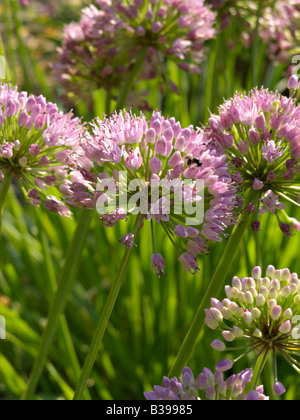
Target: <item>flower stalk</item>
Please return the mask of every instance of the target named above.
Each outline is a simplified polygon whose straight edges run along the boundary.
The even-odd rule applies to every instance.
[[[205,308],[209,307],[212,294],[219,296],[224,286],[228,272],[235,258],[236,258],[241,241],[250,224],[252,216],[250,213],[244,213],[243,217],[240,222],[236,225],[228,239],[227,244],[223,252],[222,256],[211,281],[207,288],[190,327],[169,373],[169,376],[174,376],[179,375],[184,366],[186,366],[196,345],[199,336],[205,325]],[[253,196],[250,196],[250,203],[252,200]]]
[[[300,362],[294,356],[299,357],[299,326],[296,325],[299,318],[300,284],[297,273],[291,273],[289,269],[276,270],[274,266],[269,265],[264,276],[262,268],[258,266],[254,267],[250,277],[244,277],[240,279],[236,276],[232,278],[232,286],[226,284],[225,289],[226,298],[221,301],[211,297],[211,309],[205,309],[206,317],[205,322],[210,329],[219,330],[225,342],[214,341],[210,346],[216,350],[230,352],[232,349],[229,343],[236,341],[252,344],[248,351],[234,359],[234,363],[251,352],[255,357],[252,367],[255,380],[253,387],[256,388],[259,379],[267,360],[273,353],[274,363],[274,394],[280,396],[286,392],[284,385],[278,381],[278,375],[276,353],[280,353],[287,362],[299,373]]]
[[[3,214],[7,197],[9,190],[10,187],[12,182],[12,177],[13,179],[11,172],[7,172],[4,177],[4,179],[2,183],[0,185],[0,226],[1,228],[2,218]]]
[[[32,370],[26,392],[23,398],[25,400],[29,400],[33,398],[39,380],[46,362],[50,347],[51,347],[58,323],[59,318],[63,311],[68,297],[70,295],[77,271],[80,258],[85,242],[93,215],[93,213],[83,210],[80,214],[75,233],[67,255],[63,270],[62,270],[56,293],[49,313],[47,325],[44,331],[41,341],[39,351]]]
[[[144,47],[137,56],[137,60],[123,87],[120,93],[116,107],[116,111],[119,111],[123,109],[126,104],[126,100],[133,86],[134,82],[139,74],[144,64],[145,59],[147,54],[147,51]]]
[[[118,296],[123,282],[124,276],[128,267],[133,250],[133,247],[126,249],[116,280],[113,284],[101,315],[91,344],[83,366],[82,372],[75,391],[73,400],[81,400],[88,380],[94,365],[104,335]],[[139,214],[136,225],[138,226],[142,220]],[[138,232],[135,237],[137,239]]]

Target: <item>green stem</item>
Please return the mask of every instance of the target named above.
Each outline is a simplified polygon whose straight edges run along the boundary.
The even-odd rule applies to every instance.
[[[107,116],[108,118],[110,115],[111,104],[112,96],[111,91],[110,89],[106,92],[105,109],[105,113]]]
[[[80,377],[81,369],[73,343],[71,334],[68,325],[66,317],[63,313],[59,319],[58,334],[60,337],[73,371],[73,379],[76,383]],[[45,269],[47,274],[47,278],[50,289],[50,298],[52,299],[57,289],[57,284],[55,272],[53,262],[50,253],[48,239],[45,230],[39,218],[38,224],[41,234],[41,241],[45,263]],[[88,393],[86,395],[87,399],[91,399]]]
[[[260,232],[255,232],[254,235],[255,239],[256,253],[256,264],[261,267],[263,266],[262,249],[260,238]],[[259,218],[259,206],[257,206],[256,215],[256,220],[260,219]]]
[[[259,379],[262,372],[267,361],[268,357],[268,353],[267,349],[265,349],[259,353],[255,361],[255,365],[252,367],[253,375],[251,382],[246,386],[245,393],[249,393],[251,391],[256,389],[257,388]]]
[[[58,287],[51,306],[47,324],[42,337],[38,354],[33,367],[26,392],[23,399],[28,400],[32,399],[45,364],[55,334],[58,321],[64,309],[67,299],[71,292],[78,266],[80,261],[80,257],[82,252],[93,215],[93,211],[88,211],[82,210],[78,221],[76,231],[69,249],[63,269],[60,276]]]
[[[15,67],[16,69],[15,57],[15,53],[13,45],[13,38],[12,23],[10,5],[10,0],[3,0],[4,11],[2,12],[3,28],[5,43],[5,48],[2,48],[6,51],[7,63],[7,67],[11,70],[12,74],[8,73],[7,74],[8,79],[14,83],[16,83],[16,74]]]
[[[263,4],[263,0],[259,0],[259,4],[257,14],[256,25],[254,33],[254,41],[252,49],[252,55],[251,59],[252,63],[252,85],[253,87],[257,86],[258,81],[258,77],[259,55],[259,31],[260,19],[262,14]]]
[[[129,264],[134,247],[126,250],[120,267],[118,275],[110,291],[101,315],[91,344],[83,366],[82,372],[74,394],[74,400],[81,400],[84,391],[92,370],[109,321],[122,285],[125,273]],[[141,215],[138,215],[134,230],[138,228],[137,234],[135,236],[135,242],[139,234],[140,230]]]
[[[0,34],[0,56],[4,57],[5,62],[4,75],[4,80],[11,80],[11,75],[8,61],[6,55],[6,51],[4,47],[2,36],[1,32]],[[0,76],[0,82],[1,80],[1,74]]]
[[[208,286],[187,334],[185,338],[169,373],[169,376],[176,376],[180,375],[183,368],[188,362],[195,347],[200,334],[205,325],[205,309],[210,307],[210,301],[211,297],[218,297],[223,289],[230,268],[237,254],[242,239],[249,226],[251,218],[254,216],[248,213],[244,213],[242,221],[236,225],[229,238],[213,277]]]
[[[147,50],[146,49],[142,49],[137,57],[136,63],[135,64],[124,85],[119,95],[116,107],[116,111],[119,111],[123,109],[126,105],[126,101],[131,90],[135,80],[138,75],[139,74],[144,63],[145,58],[147,54]]]
[[[205,103],[204,107],[205,111],[204,116],[204,123],[208,123],[207,122],[210,116],[210,111],[214,111],[215,100],[218,96],[216,79],[216,75],[218,63],[218,56],[220,41],[220,34],[214,42],[213,40],[210,50],[210,54],[208,63],[209,63],[207,71],[207,76],[205,90]]]
[[[100,318],[88,353],[82,370],[81,376],[77,385],[74,396],[74,400],[79,400],[81,399],[86,386],[87,381],[94,365],[105,331],[119,293],[122,283],[124,275],[128,266],[133,249],[128,249],[125,254],[122,262],[118,276],[111,290]],[[126,105],[126,101],[136,78],[141,70],[147,53],[147,49],[142,49],[139,54],[135,65],[124,86],[119,95],[116,107],[116,111],[122,110],[122,108]],[[106,112],[108,113],[110,107],[106,105]],[[139,222],[140,217],[137,218],[137,225]],[[109,105],[110,103],[110,97],[109,99]]]
[[[113,285],[111,289],[98,323],[92,342],[85,360],[80,379],[79,379],[74,396],[74,400],[81,400],[84,391],[92,370],[105,332],[116,301],[123,282],[124,275],[128,266],[133,250],[132,248],[127,250],[125,254],[116,280]]]
[[[30,89],[30,81],[31,79],[28,70],[28,54],[26,53],[26,49],[22,38],[21,31],[22,24],[19,17],[19,5],[17,0],[14,0],[10,2],[12,17],[14,25],[15,33],[17,41],[19,57],[23,73],[24,79],[24,85],[26,90],[29,91]]]
[[[12,182],[12,175],[10,172],[6,172],[4,175],[4,179],[2,183],[0,185],[0,228],[1,226],[2,218],[5,206],[8,193],[10,186]]]

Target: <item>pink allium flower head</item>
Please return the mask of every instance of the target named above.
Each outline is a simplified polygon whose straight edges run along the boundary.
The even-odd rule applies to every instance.
[[[32,192],[34,185],[35,196],[28,195],[34,205],[42,203],[50,210],[60,214],[64,217],[70,217],[71,213],[66,206],[55,198],[47,196],[47,191],[56,184],[56,179],[68,173],[56,158],[56,154],[62,151],[78,147],[79,140],[85,130],[80,121],[71,114],[64,114],[58,111],[57,105],[47,102],[43,96],[36,97],[25,92],[18,92],[18,88],[2,82],[0,86],[0,114],[2,123],[0,125],[0,169],[3,176],[0,182],[10,173],[28,193]]]
[[[257,355],[262,356],[264,364],[268,356],[272,353],[275,361],[275,381],[274,390],[277,395],[282,395],[285,391],[284,386],[278,382],[277,373],[277,364],[276,360],[277,354],[281,354],[284,359],[300,374],[299,350],[300,346],[300,330],[299,326],[300,314],[300,281],[297,274],[291,274],[289,269],[277,270],[272,266],[268,266],[264,278],[261,267],[254,267],[251,277],[233,278],[231,286],[225,286],[226,298],[221,301],[211,298],[211,308],[205,310],[207,326],[211,329],[221,331],[223,340],[214,340],[211,345],[214,350],[229,352],[245,348],[245,353],[236,360],[252,351],[256,354],[255,364],[258,360]],[[231,348],[232,342],[237,343]],[[224,361],[221,366],[227,366]]]
[[[299,28],[300,10],[300,0],[293,0],[288,2],[282,1],[277,1],[264,8],[262,18],[261,16],[259,34],[260,36],[268,46],[268,54],[271,59],[280,62],[285,62],[290,59],[293,48],[298,46],[300,38]],[[295,89],[294,84],[292,89]]]
[[[204,43],[215,36],[214,21],[215,15],[203,0],[163,0],[158,3],[148,0],[141,2],[130,0],[125,3],[120,0],[112,0],[105,2],[98,0],[97,5],[93,4],[83,9],[80,22],[65,26],[63,44],[59,51],[59,62],[55,67],[58,79],[65,88],[69,95],[82,95],[101,87],[106,89],[119,88],[127,78],[139,55],[144,51],[144,63],[141,70],[140,79],[152,79],[160,76],[163,71],[163,62],[165,58],[171,59],[177,63],[179,67],[186,71],[194,73],[199,71],[199,65],[203,60],[205,54]]]
[[[270,60],[280,62],[289,62],[295,48],[298,46],[300,37],[298,21],[300,17],[300,0],[294,0],[286,1],[263,0],[263,5],[260,18],[258,35],[263,40],[267,47],[267,53]],[[239,24],[237,29],[240,33],[240,37],[244,43],[244,47],[250,50],[254,39],[253,32],[256,27],[256,17],[258,13],[259,1],[252,1],[246,2],[243,0],[208,0],[205,2],[217,11],[220,30],[224,30],[235,21]],[[237,41],[234,38],[233,42]]]
[[[219,115],[211,115],[207,131],[218,149],[228,154],[229,158],[232,162],[232,179],[246,198],[255,192],[259,200],[259,208],[254,209],[253,213],[263,214],[267,212],[276,214],[279,226],[284,234],[290,236],[293,228],[297,225],[297,221],[293,223],[283,211],[286,207],[286,203],[290,203],[299,208],[300,170],[300,106],[296,106],[295,100],[263,89],[254,89],[246,95],[237,94],[230,100],[225,102],[219,109]],[[233,138],[233,142],[229,145],[224,141],[224,137],[229,135]],[[284,224],[288,225],[286,229],[282,228]]]
[[[221,241],[227,228],[235,223],[235,211],[237,204],[236,191],[229,174],[225,155],[215,150],[207,139],[203,131],[195,131],[192,126],[184,129],[174,118],[164,118],[160,112],[154,112],[149,122],[143,114],[136,116],[129,112],[123,111],[103,120],[95,119],[90,125],[90,130],[81,142],[81,150],[76,153],[72,151],[63,151],[59,156],[61,161],[72,165],[77,169],[70,175],[74,178],[61,183],[60,190],[64,197],[64,202],[72,207],[96,208],[101,215],[101,221],[107,226],[114,226],[119,220],[132,219],[132,215],[140,215],[140,220],[131,233],[150,222],[153,240],[153,270],[159,273],[165,272],[163,258],[156,251],[154,228],[156,223],[161,226],[178,251],[179,260],[187,270],[193,273],[198,271],[197,255],[206,254],[213,243]],[[126,246],[133,245],[132,236],[125,236],[121,242]]]
[[[245,391],[247,386],[251,381],[253,377],[253,373],[251,369],[245,370],[235,375],[230,376],[225,379],[223,370],[217,369],[214,374],[210,369],[204,368],[202,373],[200,373],[196,379],[189,367],[183,368],[181,378],[170,378],[164,376],[162,386],[154,386],[153,390],[144,393],[146,400],[268,400],[269,398],[264,395],[264,390],[262,386],[258,387],[254,390],[247,394]]]

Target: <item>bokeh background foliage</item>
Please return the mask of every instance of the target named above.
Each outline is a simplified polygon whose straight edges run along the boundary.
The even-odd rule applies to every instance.
[[[177,261],[177,255],[160,228],[156,230],[156,240],[166,257],[167,276],[160,279],[153,274],[150,263],[151,245],[150,229],[143,229],[138,241],[89,383],[89,391],[91,399],[143,399],[143,391],[161,383],[162,376],[167,374],[221,255],[226,242],[212,247],[210,254],[198,260],[202,273],[193,276],[186,273]],[[0,314],[6,318],[7,340],[0,342],[0,399],[19,399],[24,392],[47,317],[50,304],[69,243],[75,229],[78,215],[75,210],[73,220],[65,220],[42,209],[33,209],[23,199],[15,185],[10,192],[3,219],[0,243]],[[76,382],[75,352],[82,365],[102,308],[124,252],[118,241],[129,230],[124,221],[112,229],[103,228],[96,213],[79,264],[77,278],[62,321],[55,337],[48,362],[37,389],[37,397],[41,399],[72,398]],[[179,87],[179,95],[169,92],[163,94],[157,81],[140,83],[139,88],[149,90],[149,101],[153,109],[161,109],[165,116],[174,116],[184,125],[192,124],[199,126],[206,123],[210,112],[236,91],[246,90],[255,85],[282,91],[287,79],[286,66],[276,64],[268,60],[265,45],[259,40],[256,52],[244,49],[236,36],[236,28],[234,24],[207,45],[207,60],[203,63],[200,75],[189,76],[171,64],[168,69],[172,79]],[[2,39],[0,54],[5,54],[8,63],[9,79],[30,92],[44,95],[50,100],[60,103],[60,89],[53,78],[51,64],[55,59],[64,24],[78,18],[83,1],[35,2],[28,8],[22,10],[15,0],[4,0],[0,7],[0,28]],[[264,269],[270,264],[280,268],[288,267],[293,271],[300,273],[300,236],[284,237],[268,216],[264,216],[261,231],[256,239],[252,231],[245,236],[237,258],[231,266],[228,282],[233,275],[247,276],[255,264],[261,264]],[[201,336],[189,365],[196,373],[206,367],[214,368],[221,356],[208,345],[216,335],[206,328]],[[300,399],[300,378],[283,362],[279,367],[279,375],[288,390],[285,399]],[[94,92],[94,105],[92,109],[79,102],[74,108],[74,112],[88,120],[97,115],[102,116],[105,105],[105,91]],[[267,366],[264,372],[265,394],[272,396],[272,370]],[[235,369],[248,367],[250,361],[243,358]],[[236,40],[232,49],[228,49],[228,40]],[[258,50],[259,61],[252,59]]]

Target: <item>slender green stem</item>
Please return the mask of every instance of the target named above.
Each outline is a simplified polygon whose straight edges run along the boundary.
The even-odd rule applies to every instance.
[[[152,248],[154,254],[155,252],[155,238],[154,231],[153,220],[151,220],[151,227],[152,243]]]
[[[132,249],[128,249],[126,252],[122,262],[120,271],[116,280],[112,287],[99,321],[90,347],[82,370],[81,376],[77,385],[76,389],[73,400],[79,400],[81,399],[94,364],[105,332],[112,312],[118,295],[121,287],[125,272],[129,263],[130,257],[132,253]]]
[[[205,111],[204,116],[204,123],[207,123],[210,115],[210,111],[214,112],[214,102],[217,97],[217,88],[216,77],[217,67],[218,53],[220,42],[220,36],[218,36],[216,40],[212,42],[208,64],[207,75],[205,90],[205,103],[204,107]]]
[[[269,353],[268,351],[267,344],[264,349],[261,352],[261,353],[257,359],[256,365],[255,365],[253,377],[255,382],[254,381],[253,389],[255,389],[257,388],[259,379],[268,358]]]
[[[81,376],[74,394],[74,400],[80,400],[86,387],[86,384],[94,364],[109,320],[119,293],[122,283],[124,275],[128,266],[133,249],[131,248],[126,251],[120,269],[118,276],[111,290],[100,318],[88,353],[82,370]],[[147,49],[142,49],[138,55],[136,63],[131,72],[119,95],[116,107],[116,111],[120,110],[126,105],[126,101],[136,78],[140,72],[144,62],[147,53]],[[106,111],[109,111],[109,107],[106,104]],[[137,226],[140,219],[140,215],[137,220]]]
[[[12,23],[10,5],[10,0],[3,0],[4,11],[2,13],[3,28],[5,43],[5,50],[6,54],[2,54],[7,57],[7,67],[10,69],[11,73],[9,71],[7,74],[8,79],[14,83],[16,83],[16,72],[15,67],[16,69],[15,58],[15,53],[13,45],[13,38]]]
[[[12,0],[10,3],[12,16],[18,47],[19,57],[23,73],[24,79],[24,85],[27,91],[31,90],[30,89],[30,76],[28,70],[28,55],[26,52],[26,48],[25,48],[21,33],[21,28],[22,24],[19,17],[19,5],[17,0]]]
[[[133,250],[133,248],[127,249],[123,258],[118,275],[111,289],[98,323],[92,342],[85,360],[80,379],[77,385],[74,396],[74,400],[79,400],[81,399],[95,362],[104,335],[111,315],[113,310],[120,290],[123,282],[124,276],[128,266]]]
[[[73,285],[80,257],[89,228],[92,217],[92,212],[82,211],[78,221],[77,228],[68,252],[64,267],[61,273],[59,284],[49,313],[47,325],[41,340],[38,356],[35,361],[30,377],[27,389],[23,399],[27,400],[32,399],[45,364],[57,326],[58,320],[63,310]],[[138,58],[137,62],[123,89],[120,93],[118,103],[119,104],[117,109],[121,109],[124,105],[134,81],[142,66],[147,52],[143,50]],[[106,111],[109,115],[111,102],[110,92],[106,102]],[[83,388],[79,393],[81,398],[85,387],[85,382]]]
[[[262,249],[259,232],[255,232],[254,237],[255,237],[256,255],[256,264],[261,267],[263,266]],[[259,218],[259,206],[257,206],[256,215],[256,220],[260,219]]]
[[[183,368],[187,364],[196,345],[200,333],[205,325],[205,309],[210,307],[210,301],[211,297],[218,297],[224,286],[228,272],[237,254],[242,239],[249,226],[253,214],[245,213],[241,222],[236,225],[228,240],[222,256],[217,267],[213,277],[208,286],[195,316],[169,373],[169,376],[176,376],[180,375]]]
[[[1,227],[2,218],[5,206],[8,193],[10,186],[12,182],[12,175],[10,172],[6,172],[4,175],[4,179],[2,183],[0,185],[0,229]]]
[[[110,112],[111,105],[112,95],[111,90],[108,90],[106,93],[105,108],[105,112],[107,116],[109,116],[111,111]]]
[[[8,61],[6,55],[6,51],[4,47],[2,36],[1,32],[0,34],[0,56],[4,57],[5,61],[5,68],[3,69],[4,71],[4,79],[11,80],[11,75]]]
[[[42,337],[38,354],[33,367],[26,392],[23,399],[28,400],[32,399],[45,364],[56,330],[59,318],[63,311],[68,297],[70,294],[75,278],[81,255],[93,215],[93,211],[82,210],[78,221],[76,230],[71,244],[70,245],[63,269],[62,269],[58,286],[50,311],[47,324]]]
[[[252,54],[251,58],[252,64],[252,86],[254,87],[257,85],[258,81],[258,77],[259,55],[259,33],[260,19],[262,14],[263,6],[263,0],[259,0],[259,2],[257,14],[256,25],[254,33],[254,40],[252,50]]]
[[[266,347],[265,346],[258,354],[256,358],[252,367],[253,375],[252,379],[247,385],[245,391],[246,394],[253,390],[257,389],[259,379],[262,372],[267,361],[269,353]]]
[[[124,85],[119,95],[119,96],[116,107],[116,111],[122,110],[126,104],[126,101],[131,90],[133,86],[135,80],[138,75],[139,74],[144,63],[145,58],[147,54],[147,50],[146,49],[142,49],[137,57],[136,63],[135,64]]]
[[[72,339],[67,320],[63,313],[59,319],[58,334],[61,339],[71,366],[73,371],[73,379],[76,383],[80,377],[81,369],[80,363],[79,363]],[[38,224],[41,234],[41,242],[43,250],[43,254],[45,261],[45,269],[47,274],[47,278],[50,289],[50,299],[54,296],[57,289],[57,284],[55,272],[53,262],[50,253],[48,239],[45,231],[42,224],[38,217]],[[87,391],[86,398],[91,399]]]

